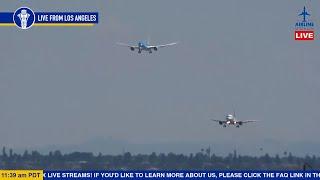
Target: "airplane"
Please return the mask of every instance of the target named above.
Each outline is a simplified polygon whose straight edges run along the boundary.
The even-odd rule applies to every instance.
[[[256,122],[259,120],[247,120],[241,121],[236,119],[236,116],[234,111],[233,115],[231,114],[226,115],[226,120],[222,120],[210,119],[213,121],[217,122],[224,127],[227,127],[227,125],[230,126],[228,125],[233,125],[237,127],[238,128],[242,125],[246,123],[252,122]]]
[[[136,45],[131,45],[123,43],[117,43],[118,45],[125,46],[129,47],[131,51],[135,51],[133,50],[137,49],[139,54],[143,51],[148,51],[146,52],[152,53],[152,50],[156,51],[160,48],[161,48],[174,45],[178,44],[177,42],[161,45],[150,45],[147,43],[140,41],[139,41],[136,47]]]
[[[306,10],[305,5],[303,11],[303,12],[299,14],[299,16],[303,16],[303,22],[306,22],[306,16],[310,16],[310,15]]]

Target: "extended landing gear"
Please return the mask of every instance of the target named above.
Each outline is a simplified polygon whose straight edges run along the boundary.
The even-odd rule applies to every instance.
[[[138,53],[141,54],[141,50],[139,50]]]
[[[224,129],[226,126],[227,125],[223,125]]]
[[[150,50],[149,53],[150,54],[153,52]]]

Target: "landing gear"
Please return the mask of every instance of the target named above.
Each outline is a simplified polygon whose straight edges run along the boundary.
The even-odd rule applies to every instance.
[[[150,55],[152,52],[152,50],[149,50]]]
[[[224,129],[226,126],[227,125],[223,125]]]
[[[236,127],[239,128],[241,126],[237,125]]]
[[[138,53],[141,54],[141,50],[139,50]]]

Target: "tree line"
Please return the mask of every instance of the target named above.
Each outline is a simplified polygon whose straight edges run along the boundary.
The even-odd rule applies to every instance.
[[[165,153],[135,154],[127,152],[117,155],[104,155],[100,153],[96,155],[90,152],[76,152],[63,154],[58,150],[50,152],[47,154],[42,154],[36,151],[26,151],[21,154],[14,153],[12,149],[7,150],[4,146],[0,158],[0,169],[33,169],[56,170],[191,170],[244,170],[248,169],[259,170],[279,170],[284,169],[288,170],[303,169],[320,169],[320,157],[307,155],[304,157],[299,157],[292,155],[292,153],[285,152],[281,155],[270,156],[268,153],[260,156],[255,156],[241,155],[236,152],[230,153],[226,156],[219,156],[212,153],[210,148],[202,149],[200,152],[187,154]]]

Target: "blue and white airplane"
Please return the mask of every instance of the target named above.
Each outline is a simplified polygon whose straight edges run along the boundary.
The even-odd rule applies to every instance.
[[[299,14],[299,16],[303,16],[303,22],[306,22],[306,16],[310,16],[310,14],[306,11],[306,7],[304,6],[303,12]]]
[[[177,42],[161,45],[150,45],[147,43],[140,41],[137,46],[133,45],[131,45],[123,43],[116,43],[119,45],[129,47],[131,51],[138,50],[138,53],[141,53],[142,51],[146,51],[150,53],[152,53],[152,50],[156,51],[160,48],[161,48],[169,46],[176,45],[177,43]]]

